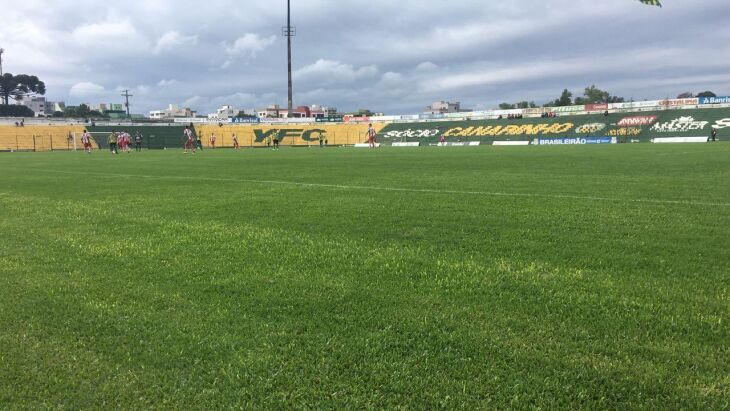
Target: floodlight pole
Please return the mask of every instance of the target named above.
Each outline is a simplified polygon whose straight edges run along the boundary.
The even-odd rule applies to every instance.
[[[291,11],[290,0],[287,0],[287,25],[284,31],[284,34],[287,38],[288,64],[288,116],[290,117],[292,113],[293,107],[293,92],[292,69],[292,38],[295,34],[295,29],[291,25]]]
[[[5,50],[2,48],[0,48],[0,76],[4,75],[3,74],[2,67],[2,54],[3,54]]]

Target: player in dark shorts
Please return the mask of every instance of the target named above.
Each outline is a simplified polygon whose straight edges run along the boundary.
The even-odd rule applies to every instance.
[[[278,136],[275,136],[273,139],[273,148],[274,150],[278,150],[279,148],[279,140]]]
[[[134,138],[135,146],[135,151],[140,152],[142,151],[142,136],[140,132],[138,130],[135,134]]]
[[[712,142],[716,142],[717,136],[717,129],[713,127],[712,130],[711,134],[711,138]]]

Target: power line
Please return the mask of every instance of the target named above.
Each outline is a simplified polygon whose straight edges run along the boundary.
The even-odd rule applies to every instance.
[[[133,97],[133,95],[129,94],[129,90],[124,90],[124,92],[121,96],[126,98],[126,102],[125,104],[127,116],[129,119],[130,115],[130,112],[129,97]]]

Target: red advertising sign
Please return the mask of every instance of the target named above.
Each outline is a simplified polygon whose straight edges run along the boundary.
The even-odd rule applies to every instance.
[[[657,115],[651,116],[641,116],[627,117],[620,120],[617,124],[617,126],[622,127],[628,127],[647,126],[652,124],[657,121]]]
[[[603,111],[608,110],[609,107],[607,103],[600,103],[598,104],[586,104],[585,109],[586,107],[586,111],[590,112],[595,111]]]
[[[661,106],[674,107],[678,106],[693,105],[699,105],[699,98],[687,98],[685,99],[678,99],[660,100],[658,105]]]
[[[367,117],[363,117],[347,116],[347,115],[343,117],[343,121],[346,123],[353,122],[369,122],[371,118]]]

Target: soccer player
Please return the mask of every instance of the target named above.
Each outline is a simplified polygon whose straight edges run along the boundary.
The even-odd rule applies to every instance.
[[[142,135],[138,130],[135,134],[134,140],[135,142],[135,149],[137,152],[141,152],[142,151],[142,147],[143,137]]]
[[[211,134],[210,139],[209,137],[209,142],[212,149],[215,149],[216,139],[216,138],[215,134]]]
[[[711,138],[712,142],[716,142],[717,134],[717,129],[714,127],[713,126],[711,133]]]
[[[184,150],[184,154],[188,154],[188,149],[189,147],[194,155],[196,152],[196,147],[193,138],[193,133],[190,129],[189,127],[186,127],[184,131],[184,135],[186,140],[185,143]]]
[[[110,152],[113,154],[118,154],[117,147],[117,140],[118,138],[116,132],[115,133],[114,129],[108,137],[108,143],[110,148]]]
[[[275,135],[273,139],[273,148],[274,150],[278,150],[279,148],[279,139],[278,135]]]
[[[319,144],[321,148],[324,147],[324,136],[322,132],[320,131],[318,134]]]
[[[441,135],[439,139],[439,144],[440,146],[444,146],[445,144],[445,139],[444,135]]]
[[[84,151],[87,153],[91,153],[92,148],[91,141],[91,137],[90,133],[86,130],[84,130],[81,139],[84,146]]]
[[[369,148],[375,148],[376,146],[376,132],[372,125],[373,124],[369,124],[369,127],[367,131],[368,140]]]
[[[232,135],[232,136],[234,148],[235,149],[237,150],[240,149],[240,148],[237,136],[234,132]]]
[[[123,141],[124,150],[126,153],[130,153],[130,147],[129,149],[130,143],[130,135],[128,132],[124,131],[122,135]]]
[[[272,141],[271,137],[269,136],[267,136],[266,139],[266,145],[267,147],[271,147]]]

